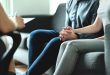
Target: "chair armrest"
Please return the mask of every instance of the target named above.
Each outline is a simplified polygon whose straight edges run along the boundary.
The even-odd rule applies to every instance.
[[[4,34],[11,37],[13,41],[13,43],[12,46],[10,50],[8,50],[8,52],[5,52],[5,53],[2,58],[4,60],[4,59],[9,59],[9,57],[7,57],[9,54],[11,54],[11,55],[14,54],[15,51],[15,52],[19,45],[20,45],[20,42],[21,42],[21,35],[19,34],[19,32],[10,32],[10,33]],[[10,52],[12,52],[10,53]],[[12,53],[12,54],[11,53]]]
[[[105,25],[104,30],[105,42],[104,40],[105,53],[105,63],[106,75],[110,75],[110,59],[109,61],[110,55],[110,24],[106,24],[108,25]]]
[[[10,50],[6,51],[3,55],[0,60],[0,75],[8,75],[3,73],[8,73],[8,70],[10,62],[13,56],[21,41],[21,35],[17,32],[10,32],[6,34],[0,34],[1,36],[6,35],[10,36],[12,38],[13,42],[13,44]]]

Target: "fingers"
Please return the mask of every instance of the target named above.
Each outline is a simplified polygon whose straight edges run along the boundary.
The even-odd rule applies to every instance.
[[[18,16],[16,16],[16,22],[19,30],[20,29],[21,29],[25,27],[24,21],[22,17]]]
[[[60,31],[60,34],[64,35],[62,34],[68,34],[74,32],[70,29],[62,29],[64,30]]]
[[[62,41],[64,41],[71,37],[71,36],[73,32],[73,31],[72,27],[68,26],[66,27],[65,27],[58,33],[60,34],[59,37],[60,37]]]
[[[64,36],[60,35],[59,34],[60,40],[65,41]]]
[[[65,30],[63,30],[59,33],[60,35],[59,36],[62,41],[66,40],[65,39],[64,37],[67,33],[66,34]]]
[[[73,28],[69,26],[68,26],[67,27],[63,27],[63,30],[69,30]]]

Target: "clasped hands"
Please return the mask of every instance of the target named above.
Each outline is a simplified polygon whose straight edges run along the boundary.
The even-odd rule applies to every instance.
[[[66,27],[65,27],[59,32],[59,36],[62,41],[71,40],[77,39],[77,35],[75,34],[74,29],[71,28],[73,27],[68,26]]]

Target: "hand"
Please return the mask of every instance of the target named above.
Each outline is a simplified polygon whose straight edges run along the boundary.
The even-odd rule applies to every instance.
[[[24,20],[23,21],[22,17],[18,16],[14,17],[10,17],[10,18],[13,22],[16,28],[17,29],[21,29],[25,27]]]
[[[16,16],[15,21],[16,21],[17,29],[21,29],[25,27],[24,20],[23,21],[22,17],[18,16]]]
[[[62,41],[70,40],[77,39],[77,35],[75,34],[73,29],[72,28],[68,26],[68,27],[62,29],[59,36],[60,37]]]

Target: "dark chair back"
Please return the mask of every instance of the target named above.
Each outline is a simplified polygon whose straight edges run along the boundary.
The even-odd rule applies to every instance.
[[[56,31],[60,31],[63,26],[64,28],[65,24],[65,20],[66,14],[65,16],[66,12],[66,3],[63,3],[59,5],[56,11],[56,12],[53,17],[52,22],[53,27]]]

